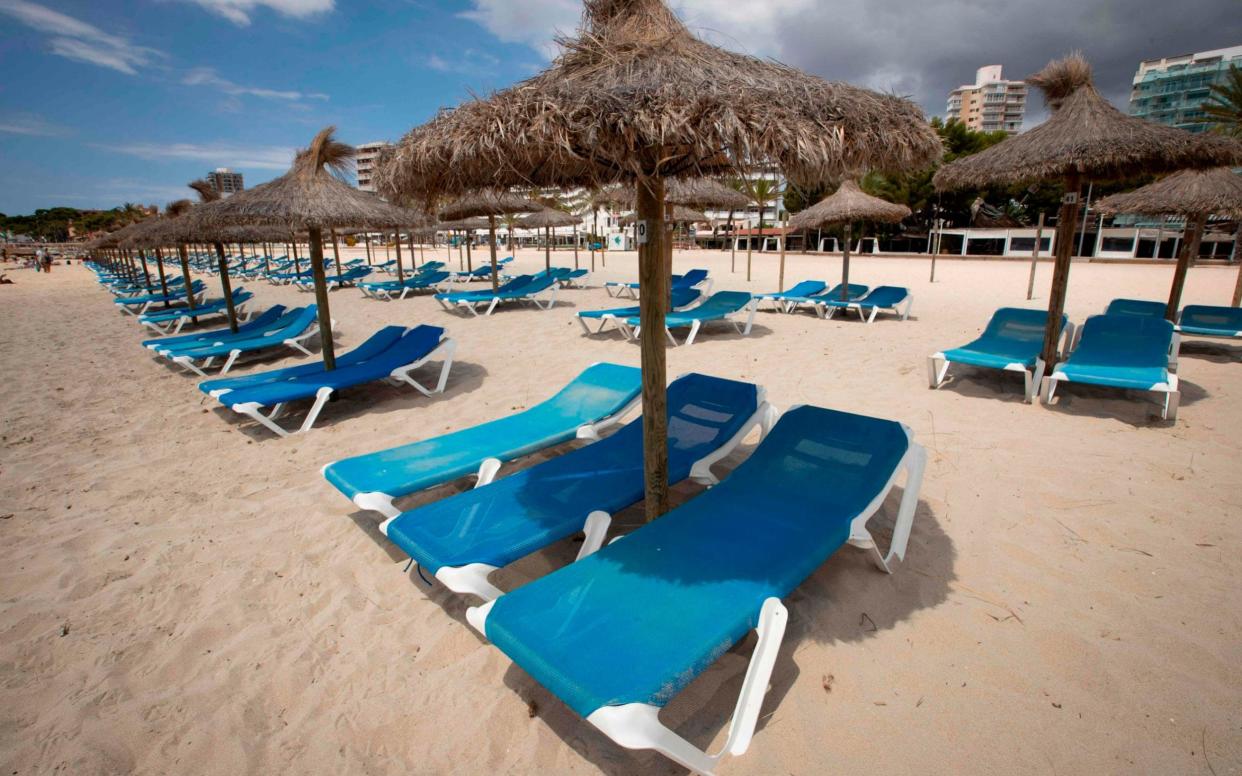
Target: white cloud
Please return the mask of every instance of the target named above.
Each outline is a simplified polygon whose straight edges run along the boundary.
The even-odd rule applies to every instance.
[[[138,142],[126,144],[99,144],[95,146],[104,150],[130,155],[149,160],[178,160],[201,161],[212,165],[286,171],[292,162],[295,149],[277,146],[262,146],[250,147],[221,144],[173,143],[167,144]]]
[[[259,8],[266,7],[285,16],[302,19],[334,10],[336,0],[190,0],[240,26],[248,26],[251,22],[251,16]]]
[[[571,34],[577,28],[582,12],[582,3],[578,0],[527,0],[523,2],[512,0],[472,0],[474,9],[461,13],[461,17],[475,21],[504,42],[525,44],[540,51],[547,57],[553,56],[557,51],[553,39],[556,34]]]
[[[222,77],[213,69],[204,67],[191,70],[184,76],[182,84],[194,86],[210,86],[232,96],[252,96],[261,98],[288,101],[300,101],[304,99],[329,100],[328,95],[317,92],[303,92],[295,90],[278,90],[237,84]]]
[[[16,134],[29,136],[52,137],[64,136],[70,133],[68,129],[50,123],[35,114],[16,114],[14,115],[0,116],[0,133]]]
[[[11,16],[28,27],[50,36],[49,45],[52,53],[73,60],[97,65],[135,76],[139,67],[149,64],[156,57],[163,56],[163,52],[135,44],[127,38],[106,32],[88,23],[46,7],[26,0],[0,0],[0,14]]]

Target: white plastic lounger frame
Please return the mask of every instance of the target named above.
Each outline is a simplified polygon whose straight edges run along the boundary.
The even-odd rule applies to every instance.
[[[305,346],[308,342],[319,334],[319,327],[313,323],[302,334],[283,340],[282,344],[295,349],[308,356],[315,355]],[[217,357],[213,356],[205,359],[201,365],[195,365],[191,356],[175,356],[171,361],[203,377],[209,376],[205,370],[211,367]],[[237,349],[230,351],[218,375],[226,374],[232,367],[244,351]],[[333,336],[340,333],[337,322],[331,318],[330,326]],[[274,332],[264,332],[257,337],[264,337]]]
[[[1143,390],[1163,394],[1161,418],[1170,422],[1176,420],[1180,401],[1180,396],[1178,376],[1170,370],[1167,382],[1157,383],[1146,389],[1122,389],[1126,390]],[[1055,370],[1043,379],[1041,400],[1043,404],[1049,405],[1053,402],[1058,382],[1075,382],[1059,370]]]
[[[356,494],[352,499],[356,506],[362,509],[380,512],[387,519],[381,526],[381,531],[385,531],[389,522],[402,512],[394,505],[395,497],[385,493],[376,491]],[[576,438],[592,441],[598,441],[605,430],[620,423],[622,418],[641,403],[641,396],[635,396],[632,400],[614,414],[596,422],[579,426],[576,431]],[[498,474],[504,462],[492,456],[482,461],[475,475],[476,481],[475,488],[491,483]],[[333,464],[327,464],[325,469]]]
[[[727,314],[721,318],[708,320],[696,319],[691,322],[689,326],[690,331],[683,342],[678,343],[669,327],[665,328],[666,335],[671,343],[675,346],[683,345],[687,346],[692,345],[704,324],[720,321],[731,323],[741,336],[748,336],[751,332],[755,315],[757,310],[758,299],[752,298],[744,308]],[[624,320],[618,319],[616,324],[626,338],[633,341],[637,341],[641,332],[641,326],[630,327]],[[745,324],[740,323],[735,317],[744,312],[746,313]]]
[[[730,454],[757,426],[760,430],[761,438],[765,438],[779,416],[779,412],[766,402],[764,388],[758,387],[758,409],[733,436],[719,448],[700,459],[692,465],[689,478],[708,487],[719,483],[718,479],[709,468]],[[486,563],[474,563],[458,567],[441,567],[434,576],[452,591],[463,594],[473,594],[489,602],[504,594],[487,580],[489,575],[500,568]],[[595,552],[602,546],[611,522],[611,516],[606,512],[594,509],[588,515],[584,523],[585,540],[575,560],[579,560]],[[381,530],[386,534],[391,518],[381,525]]]
[[[659,721],[660,706],[637,703],[600,707],[586,718],[589,722],[619,745],[629,749],[652,749],[696,773],[712,776],[718,763],[727,755],[738,756],[746,752],[753,737],[762,704],[784,635],[789,614],[780,599],[772,597],[765,600],[760,610],[756,631],[758,638],[735,707],[725,744],[719,752],[710,754],[696,747]],[[880,570],[891,574],[894,560],[903,560],[917,507],[926,461],[926,451],[913,441],[910,430],[902,425],[910,441],[908,450],[884,489],[852,522],[849,545],[869,551]],[[881,507],[903,469],[906,473],[906,481],[888,553],[882,554],[865,525]],[[467,609],[467,621],[481,634],[485,634],[486,619],[495,601]]]
[[[427,397],[443,392],[452,364],[456,346],[452,339],[445,337],[433,351],[417,361],[393,370],[386,379],[393,385],[408,384]],[[310,430],[322,409],[334,392],[333,388],[325,386],[319,389],[313,404],[301,426],[293,431],[288,431],[274,422],[283,414],[284,404],[276,404],[270,412],[264,415],[260,404],[253,402],[228,406],[235,411],[250,417],[281,437],[304,433]],[[433,360],[443,361],[436,387],[430,390],[412,378],[410,373]],[[222,403],[227,404],[227,391],[220,395]]]
[[[1022,373],[1024,378],[1024,403],[1032,403],[1041,385],[1046,367],[1046,363],[1040,356],[1036,358],[1034,370],[1030,370],[1023,364],[1015,362],[1005,365],[1002,370]],[[927,361],[929,389],[937,389],[944,381],[951,362],[946,359],[944,351],[930,355]],[[1062,335],[1062,354],[1068,356],[1070,344],[1074,341],[1075,329],[1073,322],[1067,322]]]
[[[855,302],[849,302],[847,309],[835,305],[828,305],[821,302],[816,304],[817,311],[824,318],[831,319],[837,310],[845,309],[854,310],[865,323],[872,323],[880,311],[891,311],[903,321],[907,320],[911,310],[914,296],[908,292],[902,301],[891,307],[884,307],[871,305],[869,314],[863,310],[865,299]]]

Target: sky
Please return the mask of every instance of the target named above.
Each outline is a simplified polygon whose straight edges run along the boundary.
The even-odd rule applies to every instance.
[[[220,166],[242,171],[249,187],[279,175],[319,128],[333,123],[346,143],[394,140],[441,109],[510,84],[541,70],[556,53],[554,35],[572,33],[580,18],[581,2],[571,0],[0,0],[0,213],[17,214],[58,205],[102,209],[126,202],[161,205],[192,193],[184,184]],[[1242,44],[1242,20],[1238,0],[945,0],[672,0],[671,4],[694,33],[729,49],[776,59],[818,75],[909,96],[930,115],[942,114],[948,90],[971,81],[978,66],[1002,63],[1008,78],[1024,78],[1055,56],[1080,49],[1094,65],[1098,88],[1123,110],[1138,61]],[[1027,125],[1046,115],[1038,97],[1032,97]]]

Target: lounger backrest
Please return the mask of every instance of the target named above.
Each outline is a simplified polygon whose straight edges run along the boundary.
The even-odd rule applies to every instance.
[[[1110,315],[1126,314],[1158,318],[1163,319],[1166,311],[1166,304],[1161,302],[1120,298],[1111,301],[1106,309],[1105,314]]]
[[[442,282],[446,280],[450,277],[450,273],[445,271],[433,271],[418,275],[417,280],[418,284],[423,286],[434,285]]]
[[[500,285],[497,290],[499,294],[518,290],[528,285],[535,280],[535,276],[531,275],[520,275]]]
[[[706,315],[723,314],[743,309],[751,300],[752,296],[748,292],[726,291],[714,293],[701,305],[685,313],[689,315]]]
[[[875,288],[859,301],[861,304],[881,308],[891,308],[905,300],[909,295],[908,288],[893,286],[880,286]]]
[[[997,339],[1011,342],[1034,343],[1043,343],[1048,311],[1019,308],[1001,308],[993,315],[981,339]],[[1063,329],[1068,319],[1062,315],[1061,325]]]
[[[675,309],[687,306],[695,302],[703,294],[698,289],[688,288],[678,288],[671,291],[671,308]]]
[[[850,283],[847,287],[847,301],[855,301],[866,295],[871,288],[867,285]],[[837,284],[830,290],[818,295],[826,299],[841,299],[842,284]]]
[[[1169,351],[1174,330],[1173,324],[1167,320],[1122,314],[1118,315],[1099,315],[1088,318],[1084,326],[1080,341],[1071,358],[1072,363],[1128,367],[1167,367]]]
[[[1242,308],[1218,306],[1194,305],[1187,305],[1182,311],[1179,321],[1182,325],[1205,329],[1215,329],[1226,333],[1242,331]]]
[[[397,368],[414,362],[429,354],[440,342],[444,334],[444,328],[426,325],[420,325],[405,333],[394,343],[364,361],[339,368],[325,375],[325,381],[341,384],[355,384],[380,378]]]
[[[513,294],[525,296],[538,293],[554,285],[559,282],[559,276],[549,274],[545,274],[537,277],[530,277],[530,281],[514,289],[501,288],[500,293]]]
[[[674,277],[672,284],[674,288],[687,288],[697,285],[708,278],[710,272],[705,269],[693,269],[683,275]]]
[[[826,288],[826,283],[819,281],[808,281],[800,282],[786,291],[782,292],[785,296],[809,296],[818,294]]]
[[[584,718],[603,706],[644,702],[662,707],[754,626],[766,597],[785,597],[848,540],[851,519],[883,493],[910,447],[909,435],[899,423],[812,407],[802,407],[787,412],[753,454],[718,485],[591,555],[499,597],[486,620],[487,638]],[[642,650],[626,656],[627,666],[609,660],[609,670],[600,671],[598,656],[612,641]],[[640,618],[608,607],[613,600],[652,601]]]

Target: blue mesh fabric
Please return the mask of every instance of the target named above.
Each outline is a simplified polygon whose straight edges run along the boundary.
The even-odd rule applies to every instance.
[[[209,343],[218,341],[227,336],[240,336],[244,338],[257,332],[268,329],[273,323],[285,314],[286,308],[282,305],[277,304],[244,324],[239,325],[236,335],[232,334],[227,328],[175,336],[151,339],[141,342],[144,347],[151,345],[179,345],[184,346],[190,343]]]
[[[485,624],[488,639],[584,718],[600,707],[638,702],[662,706],[753,627],[766,597],[785,597],[848,539],[850,521],[884,489],[908,448],[907,435],[898,423],[811,407],[788,411],[753,455],[719,485],[598,552],[498,598]]]
[[[1106,314],[1111,315],[1127,314],[1164,319],[1166,310],[1166,304],[1162,302],[1119,298],[1111,301],[1106,309]]]
[[[1210,336],[1237,337],[1242,334],[1242,308],[1217,306],[1187,305],[1182,312],[1179,328],[1185,333]]]
[[[196,359],[226,355],[235,350],[246,352],[258,350],[281,344],[284,340],[300,335],[316,321],[317,305],[310,305],[303,308],[294,308],[270,327],[243,338],[223,338],[207,344],[176,347],[160,348],[160,352],[172,357],[184,355]]]
[[[722,318],[727,315],[743,309],[751,301],[751,295],[745,292],[723,291],[714,294],[698,306],[688,310],[668,313],[665,319],[666,326],[671,328],[689,326],[695,320],[708,321]],[[639,317],[632,317],[626,320],[629,325],[638,326],[640,322]]]

